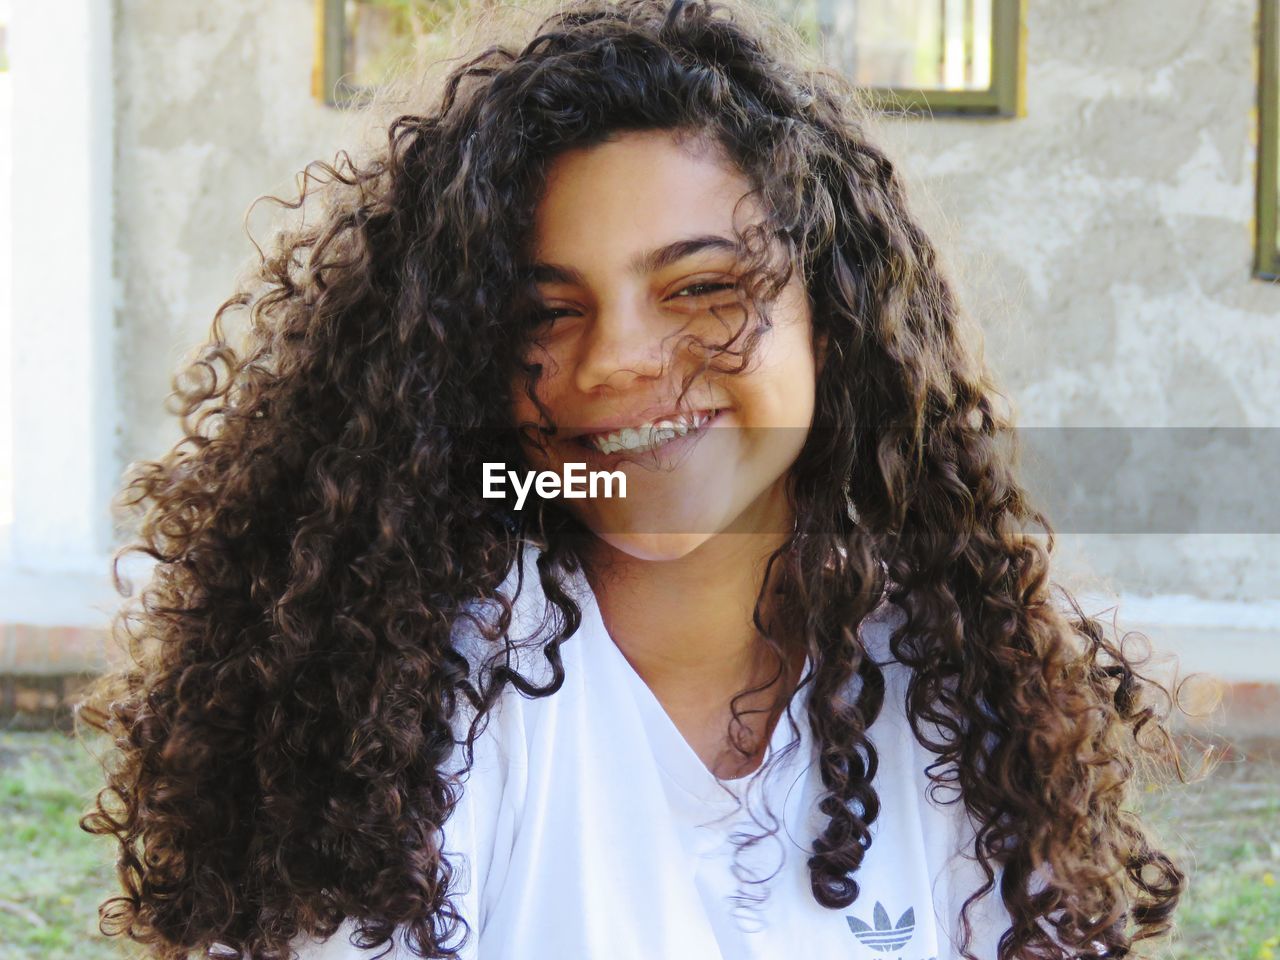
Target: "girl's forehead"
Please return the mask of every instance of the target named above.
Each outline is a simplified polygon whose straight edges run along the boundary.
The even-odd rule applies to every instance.
[[[715,150],[677,142],[669,133],[628,133],[603,144],[564,152],[553,162],[535,211],[533,245],[539,257],[598,254],[625,247],[642,246],[686,235],[714,233],[730,235],[757,215],[747,178]]]

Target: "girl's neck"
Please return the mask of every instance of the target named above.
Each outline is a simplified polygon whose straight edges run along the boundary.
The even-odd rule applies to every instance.
[[[683,558],[663,561],[641,560],[596,539],[585,566],[604,623],[615,644],[662,703],[672,712],[716,711],[727,705],[730,698],[741,690],[767,682],[777,670],[777,661],[762,642],[752,617],[770,556],[786,539],[784,534],[722,533],[713,536]],[[762,622],[769,626],[771,591],[764,591],[761,607]],[[763,694],[763,703],[778,697],[776,686]],[[759,697],[746,704],[754,708],[763,704]]]
[[[800,679],[804,650],[787,650],[783,668],[759,637],[752,616],[770,556],[786,537],[763,534],[717,534],[680,560],[641,561],[599,540],[585,568],[605,626],[611,638],[707,768],[718,777],[744,777],[759,767],[782,711]],[[771,631],[772,588],[762,593],[761,620]],[[749,688],[753,693],[735,701],[735,696]],[[771,576],[777,584],[777,564]]]
[[[769,556],[783,541],[778,536],[761,534],[718,534],[684,557],[667,561],[644,561],[598,540],[587,573],[605,622],[618,645],[646,679],[664,683],[679,677],[704,680],[720,673],[732,673],[744,666],[746,656],[756,648],[758,636],[751,618]]]

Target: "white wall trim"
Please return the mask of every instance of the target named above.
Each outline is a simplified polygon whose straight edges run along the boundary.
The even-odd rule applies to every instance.
[[[115,287],[113,279],[113,137],[112,4],[98,0],[72,0],[62,3],[19,3],[10,23],[13,108],[13,287],[12,291],[13,437],[13,518],[9,562],[35,577],[101,570],[100,559],[111,547],[110,499],[117,481],[115,446],[117,419],[113,370]]]
[[[1273,602],[1234,602],[1203,600],[1184,595],[1103,597],[1080,594],[1076,595],[1085,611],[1110,623],[1114,606],[1119,632],[1138,631],[1150,639],[1156,651],[1156,664],[1172,665],[1169,658],[1175,658],[1178,676],[1199,672],[1230,682],[1280,683],[1280,605]],[[109,559],[104,555],[95,571],[79,573],[39,573],[0,568],[0,623],[105,628],[123,600],[109,583]],[[141,554],[128,554],[121,563],[121,574],[132,583],[134,597],[149,578],[155,562]]]
[[[1126,633],[1139,633],[1149,640],[1153,655],[1152,671],[1166,681],[1201,673],[1232,683],[1241,682],[1280,683],[1280,601],[1224,601],[1199,598],[1185,594],[1111,596],[1081,592],[1074,595],[1086,613],[1114,626],[1122,639]],[[1143,653],[1142,645],[1126,652]]]

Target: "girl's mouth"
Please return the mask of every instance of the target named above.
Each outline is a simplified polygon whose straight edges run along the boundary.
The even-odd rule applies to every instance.
[[[640,454],[686,446],[685,441],[691,441],[701,435],[724,411],[723,407],[709,410],[702,410],[606,433],[586,434],[573,438],[572,442],[593,455],[590,459],[615,461]]]

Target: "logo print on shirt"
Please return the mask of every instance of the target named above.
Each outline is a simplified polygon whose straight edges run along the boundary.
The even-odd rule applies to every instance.
[[[914,908],[909,908],[901,915],[896,924],[891,924],[890,918],[884,906],[877,900],[873,911],[874,927],[853,916],[846,916],[849,927],[859,941],[874,950],[887,953],[901,949],[912,937],[915,927]]]

